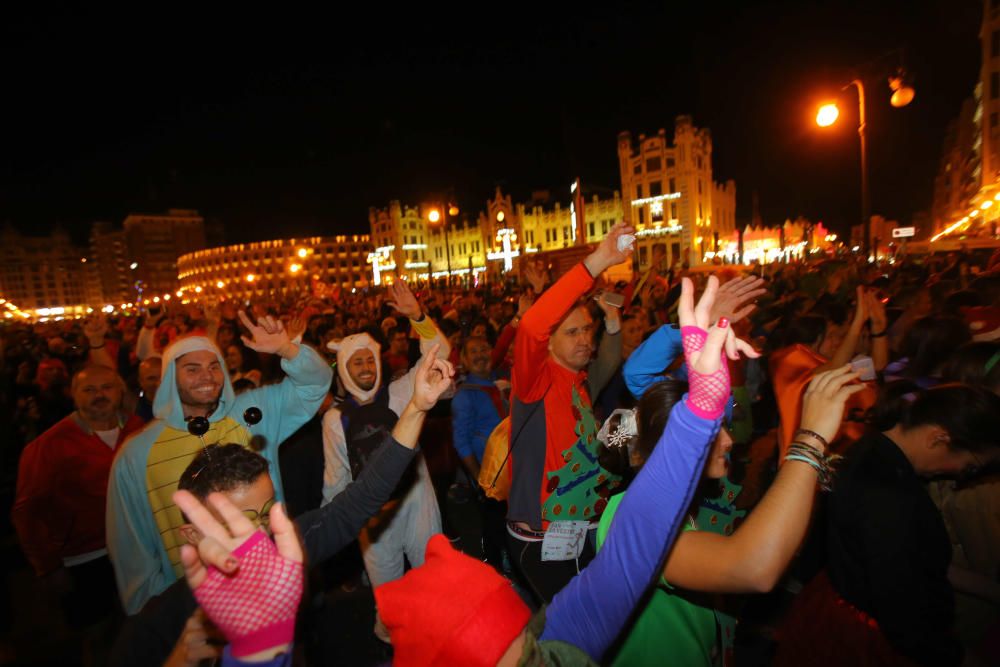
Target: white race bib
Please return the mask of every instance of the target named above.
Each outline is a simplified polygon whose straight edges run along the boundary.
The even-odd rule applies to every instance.
[[[582,553],[590,524],[588,521],[552,521],[546,531],[542,544],[541,561],[564,561],[577,559]]]

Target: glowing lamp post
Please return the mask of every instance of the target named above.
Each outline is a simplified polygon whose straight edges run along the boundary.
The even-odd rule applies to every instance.
[[[864,82],[860,78],[852,80],[843,90],[853,86],[857,89],[859,106],[859,122],[858,131],[860,143],[862,194],[863,249],[866,256],[870,256],[871,249],[871,211],[868,175],[865,93]],[[906,84],[903,72],[899,70],[895,76],[889,78],[889,87],[893,92],[889,102],[893,107],[900,108],[909,104],[915,96],[914,88]],[[828,103],[819,108],[815,122],[821,127],[828,127],[833,125],[839,117],[839,111],[836,104]],[[877,254],[877,244],[874,252]]]
[[[446,252],[446,265],[448,276],[447,280],[449,285],[452,273],[450,259],[450,247],[448,235],[448,216],[454,217],[460,214],[460,210],[455,204],[450,204],[442,209],[432,208],[427,214],[427,220],[433,225],[439,225],[443,228]]]

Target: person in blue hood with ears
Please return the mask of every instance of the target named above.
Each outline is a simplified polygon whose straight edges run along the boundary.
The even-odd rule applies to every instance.
[[[249,447],[252,437],[263,440],[262,455],[278,470],[278,446],[316,413],[329,389],[333,371],[313,348],[292,341],[281,322],[270,317],[261,317],[255,326],[242,311],[240,317],[252,336],[242,339],[254,351],[279,355],[287,377],[279,384],[267,386],[235,396],[222,354],[209,338],[198,336],[179,338],[164,351],[162,380],[153,405],[154,420],[124,444],[113,465],[109,484],[106,522],[108,547],[123,605],[128,614],[138,613],[149,598],[163,591],[183,573],[178,549],[184,541],[176,530],[184,523],[180,512],[171,499],[183,470],[207,444],[238,443]],[[201,437],[189,431],[189,422],[201,417],[208,420],[208,429]],[[280,474],[274,476],[276,498],[283,501]],[[244,415],[248,408],[257,408],[259,414]],[[256,415],[260,422],[250,425]]]

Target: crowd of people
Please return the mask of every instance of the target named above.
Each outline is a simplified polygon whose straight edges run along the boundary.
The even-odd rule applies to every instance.
[[[1000,431],[991,423],[1000,412],[1000,253],[867,262],[855,255],[819,257],[768,266],[667,267],[662,252],[630,281],[607,282],[607,270],[628,260],[633,230],[618,223],[581,263],[559,276],[525,257],[518,279],[479,285],[441,286],[396,279],[387,287],[281,301],[162,304],[132,315],[5,325],[0,331],[1,404],[9,425],[0,463],[16,544],[43,595],[57,604],[45,621],[71,639],[81,665],[337,664],[336,643],[374,641],[388,661],[403,665],[483,665],[1000,664]],[[332,642],[315,643],[314,597],[331,585],[330,568],[351,568],[341,556],[357,548],[375,606],[368,637],[347,636],[340,627],[319,628]],[[458,537],[448,507],[474,503],[478,544]],[[5,613],[13,620],[23,607],[8,576]]]

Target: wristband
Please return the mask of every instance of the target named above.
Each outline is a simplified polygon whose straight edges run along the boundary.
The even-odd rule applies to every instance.
[[[871,338],[878,338],[886,336],[888,332],[888,329],[884,329],[884,330],[878,333],[870,333],[869,336]]]

